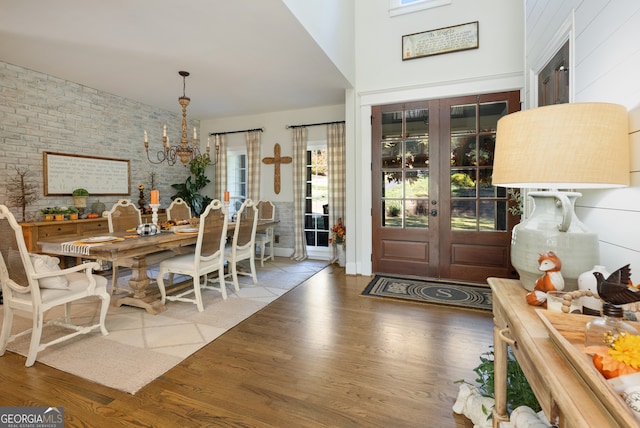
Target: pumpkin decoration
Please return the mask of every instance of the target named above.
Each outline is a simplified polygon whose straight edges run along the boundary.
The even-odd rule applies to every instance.
[[[609,379],[624,375],[640,372],[640,336],[632,334],[621,333],[618,337],[612,338],[607,346],[593,346],[584,348],[584,352],[588,354],[592,354],[592,359],[595,367],[605,378]]]

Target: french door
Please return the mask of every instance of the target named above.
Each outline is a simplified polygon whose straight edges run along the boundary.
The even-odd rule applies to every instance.
[[[489,276],[514,277],[509,261],[510,233],[516,219],[509,212],[509,200],[506,189],[491,186],[496,127],[499,118],[520,108],[519,91],[425,101],[373,107],[372,112],[373,254],[372,261],[374,272],[474,281],[483,281]]]

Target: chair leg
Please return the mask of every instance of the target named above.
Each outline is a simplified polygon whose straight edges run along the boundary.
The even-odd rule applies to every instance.
[[[25,365],[27,367],[31,367],[35,363],[36,355],[37,355],[43,328],[43,321],[44,315],[41,311],[33,312],[33,323],[31,335],[31,339],[27,359]]]
[[[231,264],[232,278],[233,282],[235,291],[238,292],[240,291],[239,287],[238,278],[237,267],[237,263],[233,263]]]
[[[166,290],[164,282],[164,276],[165,272],[161,269],[158,274],[156,278],[156,283],[161,294],[161,302],[164,306],[166,299]],[[172,278],[172,274],[170,274],[170,278]]]
[[[258,245],[259,245],[260,253],[261,267],[264,267],[265,254],[266,248],[266,242],[264,241],[260,241]]]
[[[105,324],[107,314],[110,302],[110,297],[108,293],[103,294],[98,296],[101,300],[101,307],[99,319],[100,325],[101,335],[105,336],[109,334]]]
[[[117,288],[118,278],[118,267],[114,264],[112,264],[112,281],[110,293],[113,296]]]
[[[201,287],[200,278],[198,275],[194,275],[193,278],[194,293],[196,302],[196,305],[199,312],[201,312],[204,310],[203,305],[201,293]],[[206,275],[204,279],[205,284],[207,280]]]
[[[0,356],[4,354],[8,345],[12,327],[13,317],[13,310],[8,304],[4,304],[4,316],[2,328],[0,336]]]
[[[256,270],[255,265],[255,255],[251,257],[250,258],[250,266],[252,279],[254,284],[258,283],[257,282]]]
[[[223,300],[227,300],[227,293],[225,280],[224,269],[224,264],[223,262],[218,272],[218,276],[220,289]]]

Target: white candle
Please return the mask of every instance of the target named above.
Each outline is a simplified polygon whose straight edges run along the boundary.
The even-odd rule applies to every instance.
[[[211,148],[210,147],[210,137],[208,137],[207,142],[207,149]]]
[[[166,137],[167,135],[167,128],[165,123],[164,125],[163,132],[163,136]]]
[[[194,126],[193,133],[193,139],[196,140],[197,138],[197,134],[196,129]]]
[[[147,143],[148,143],[148,139],[147,132],[148,131],[144,130],[144,142]]]

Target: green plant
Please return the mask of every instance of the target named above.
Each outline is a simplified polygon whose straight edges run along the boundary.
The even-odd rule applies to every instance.
[[[66,214],[76,214],[80,211],[75,207],[68,207],[66,211]]]
[[[72,196],[89,196],[89,192],[86,189],[82,188],[79,188],[74,190],[73,189]]]
[[[536,412],[542,410],[525,376],[510,347],[508,347],[507,356],[507,409],[510,414],[518,406],[528,406]],[[473,370],[478,377],[475,380],[478,385],[478,390],[483,396],[495,398],[495,386],[494,353],[492,350],[480,355],[480,359],[481,363]],[[464,380],[456,382],[464,382]]]
[[[523,200],[521,192],[517,189],[510,188],[506,191],[509,197],[509,201],[512,203],[508,209],[511,214],[515,216],[519,216],[523,214]]]
[[[203,212],[205,208],[212,200],[211,198],[200,194],[199,191],[207,185],[210,181],[205,174],[206,167],[211,164],[210,158],[204,155],[200,155],[192,160],[189,164],[191,175],[186,179],[184,183],[179,183],[170,185],[178,192],[171,197],[172,201],[180,196],[191,208],[193,213],[197,218]]]

